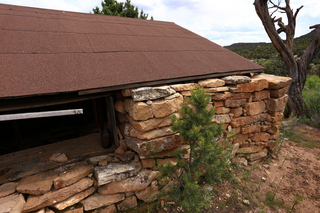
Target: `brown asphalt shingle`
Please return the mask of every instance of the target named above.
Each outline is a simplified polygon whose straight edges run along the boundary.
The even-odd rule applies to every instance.
[[[0,98],[24,96],[62,92],[68,92],[110,87],[168,79],[178,79],[184,77],[200,76],[215,73],[225,73],[244,70],[261,71],[262,67],[210,41],[171,22],[165,22],[80,13],[32,8],[0,4],[0,91]]]

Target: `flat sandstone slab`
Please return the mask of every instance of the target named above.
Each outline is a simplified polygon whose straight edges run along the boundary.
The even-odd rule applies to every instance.
[[[133,176],[137,175],[140,171],[142,167],[140,163],[138,162],[132,161],[128,163],[110,163],[105,166],[103,166],[95,167],[94,171],[94,175],[97,181],[99,186],[113,182],[120,181]]]
[[[0,198],[3,197],[4,197],[13,193],[14,193],[18,184],[18,182],[8,182],[10,183],[6,183],[0,186]]]
[[[22,210],[25,204],[25,202],[24,198],[22,194],[11,194],[11,195],[1,198],[0,199],[0,213],[20,213]]]
[[[278,89],[289,86],[291,84],[292,80],[290,77],[284,77],[278,76],[267,74],[261,74],[253,76],[253,79],[265,79],[267,80],[269,85],[269,89],[276,90],[274,89]]]
[[[29,197],[25,206],[22,212],[24,213],[33,211],[38,210],[44,207],[53,205],[56,203],[60,202],[69,198],[76,194],[81,192],[87,189],[93,185],[93,181],[89,178],[85,178],[70,186],[55,191],[51,191],[43,195],[39,196],[29,196]]]

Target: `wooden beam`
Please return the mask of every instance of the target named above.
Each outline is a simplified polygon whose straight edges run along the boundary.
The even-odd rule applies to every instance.
[[[21,98],[13,99],[0,99],[0,112],[4,111],[17,110],[30,108],[43,107],[56,105],[60,104],[64,104],[82,101],[99,98],[101,97],[105,97],[109,95],[109,93],[103,93],[80,96],[76,93],[68,93],[64,94],[51,95],[39,96],[33,96]]]
[[[107,97],[106,98],[106,103],[108,118],[108,122],[110,129],[111,133],[113,136],[114,143],[116,148],[118,148],[120,146],[120,142],[118,137],[117,130],[116,119],[114,105],[114,100],[113,96],[109,96]]]
[[[37,118],[48,117],[61,116],[70,115],[83,114],[83,109],[70,109],[72,110],[67,110],[49,111],[42,112],[24,113],[12,114],[0,115],[0,121],[19,120],[24,119]]]

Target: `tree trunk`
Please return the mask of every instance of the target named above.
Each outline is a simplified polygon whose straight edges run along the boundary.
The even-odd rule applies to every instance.
[[[302,70],[298,70],[302,68],[300,66],[296,66],[296,70],[291,70],[291,73],[295,73],[290,75],[291,79],[292,77],[292,82],[289,89],[288,93],[289,99],[287,105],[288,109],[288,113],[289,115],[293,115],[299,117],[306,115],[306,108],[305,103],[302,96],[302,92],[304,84],[305,84],[306,78],[300,77],[299,78],[299,74],[303,73],[307,73]]]
[[[303,58],[299,58],[295,59],[292,54],[291,56],[282,55],[282,57],[287,67],[289,76],[292,78],[292,82],[289,89],[288,94],[289,98],[287,106],[288,108],[288,113],[289,115],[293,115],[299,117],[303,116],[307,114],[307,111],[305,103],[302,96],[302,93],[306,80],[308,66]]]

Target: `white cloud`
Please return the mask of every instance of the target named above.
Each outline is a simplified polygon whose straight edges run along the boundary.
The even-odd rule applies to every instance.
[[[132,4],[142,9],[156,20],[174,22],[179,25],[221,45],[228,45],[237,42],[270,42],[259,19],[255,12],[253,4],[253,0],[235,0],[227,2],[219,0],[147,0],[131,0]],[[101,0],[40,0],[2,0],[3,3],[43,8],[82,12],[88,13],[96,6],[101,6]],[[291,5],[294,10],[304,4],[303,8],[299,13],[297,20],[297,36],[310,32],[309,25],[319,24],[320,16],[319,10],[320,6],[320,0],[314,0],[304,1],[302,0],[292,0]],[[126,0],[117,0],[123,2]]]

